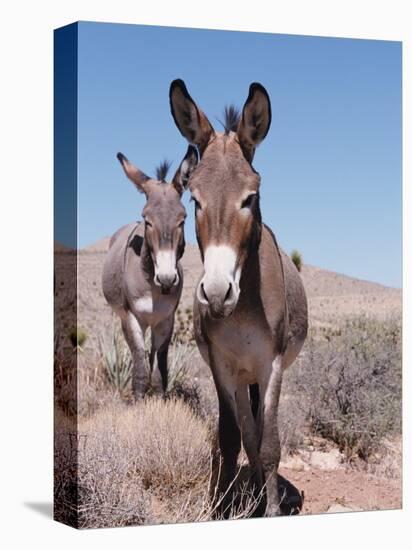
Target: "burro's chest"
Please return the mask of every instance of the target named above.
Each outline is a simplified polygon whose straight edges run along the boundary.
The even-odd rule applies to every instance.
[[[216,321],[209,319],[203,328],[207,331],[209,340],[224,354],[235,358],[239,361],[253,362],[258,357],[272,355],[273,344],[270,332],[266,323],[258,316],[252,313],[240,312],[233,315],[226,319]]]
[[[132,309],[135,316],[145,322],[146,325],[153,326],[173,315],[178,301],[178,297],[175,293],[166,295],[159,292],[148,291],[133,299],[132,305]]]

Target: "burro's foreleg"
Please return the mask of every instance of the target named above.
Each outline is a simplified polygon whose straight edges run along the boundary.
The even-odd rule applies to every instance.
[[[149,374],[145,364],[145,347],[144,336],[146,327],[142,325],[129,310],[122,318],[122,328],[125,339],[131,352],[133,364],[132,381],[132,390],[135,400],[143,398],[148,388],[149,382]]]
[[[264,500],[262,497],[264,493],[264,487],[263,482],[264,478],[262,465],[259,453],[259,432],[257,428],[257,424],[253,414],[249,391],[249,386],[245,384],[238,384],[236,394],[236,399],[238,415],[238,421],[240,426],[243,446],[247,455],[250,467],[250,478],[252,483],[253,493],[255,500],[255,504],[252,513],[253,516],[261,516],[264,512]]]
[[[157,361],[157,368],[153,367],[152,379],[152,383],[157,390],[159,386],[161,386],[161,391],[165,394],[168,388],[168,351],[173,332],[174,321],[174,317],[172,316],[166,319],[165,319],[152,328],[152,354],[156,353]],[[160,379],[160,385],[159,383],[159,377]]]
[[[280,504],[278,490],[277,474],[279,465],[281,452],[278,425],[278,408],[281,389],[283,369],[282,366],[282,356],[278,355],[275,359],[265,370],[259,383],[260,394],[262,398],[260,416],[260,431],[261,435],[260,454],[260,458],[264,473],[267,501],[266,511],[265,515],[269,517],[275,516],[280,514]]]
[[[241,435],[240,428],[238,423],[236,401],[235,395],[236,391],[236,385],[231,366],[223,355],[216,350],[209,349],[209,356],[218,398],[219,406],[218,436],[221,459],[219,467],[218,485],[214,500],[217,507],[216,512],[226,518],[230,516],[231,509],[233,501],[234,487],[234,483],[237,472],[237,461],[241,446]]]
[[[262,487],[263,478],[262,473],[261,462],[258,448],[259,444],[258,433],[255,419],[253,415],[249,396],[248,385],[244,384],[238,384],[236,394],[236,400],[238,415],[238,421],[240,425],[243,446],[247,455],[251,469],[251,474],[257,480],[259,491]]]

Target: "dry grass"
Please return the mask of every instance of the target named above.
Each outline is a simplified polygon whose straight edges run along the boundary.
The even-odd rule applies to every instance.
[[[80,423],[79,436],[84,442],[79,451],[79,484],[82,489],[80,496],[80,506],[83,526],[107,525],[107,513],[113,514],[110,525],[122,525],[134,523],[161,522],[158,510],[172,510],[166,503],[181,502],[190,497],[191,492],[201,492],[208,483],[210,460],[210,436],[207,425],[196,416],[190,408],[181,401],[149,398],[133,406],[112,406]],[[153,505],[157,510],[156,519],[152,511]],[[136,509],[140,514],[136,519]]]
[[[77,435],[73,422],[61,413],[57,414],[55,497],[57,518],[80,528],[197,521],[219,519],[217,508],[220,502],[213,504],[210,491],[211,475],[211,432],[208,424],[196,415],[190,407],[181,400],[148,398],[132,406],[117,404],[107,408],[80,422]],[[245,487],[240,486],[242,504],[233,504],[230,513],[230,518],[250,517],[257,502]]]
[[[115,406],[105,410],[80,424],[78,431],[89,439],[97,438],[101,440],[116,440],[119,444],[119,450],[129,457],[133,469],[146,489],[151,488],[163,494],[180,492],[186,490],[207,477],[210,457],[210,437],[207,425],[198,418],[188,406],[177,400],[163,400],[159,398],[151,398],[132,406]]]

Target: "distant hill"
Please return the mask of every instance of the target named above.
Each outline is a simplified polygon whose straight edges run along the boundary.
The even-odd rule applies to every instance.
[[[108,251],[110,239],[112,237],[105,237],[88,246],[79,250],[83,253],[85,252],[88,253],[100,253]]]

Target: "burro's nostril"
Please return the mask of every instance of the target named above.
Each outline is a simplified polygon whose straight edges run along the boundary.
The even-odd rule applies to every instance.
[[[232,283],[229,283],[229,287],[224,299],[224,302],[226,302],[230,300],[232,292]]]
[[[177,273],[176,273],[173,280],[172,285],[176,285],[178,282],[178,277]]]
[[[204,288],[204,284],[202,282],[201,284],[201,294],[203,298],[206,302],[209,302],[209,300],[206,293]]]

